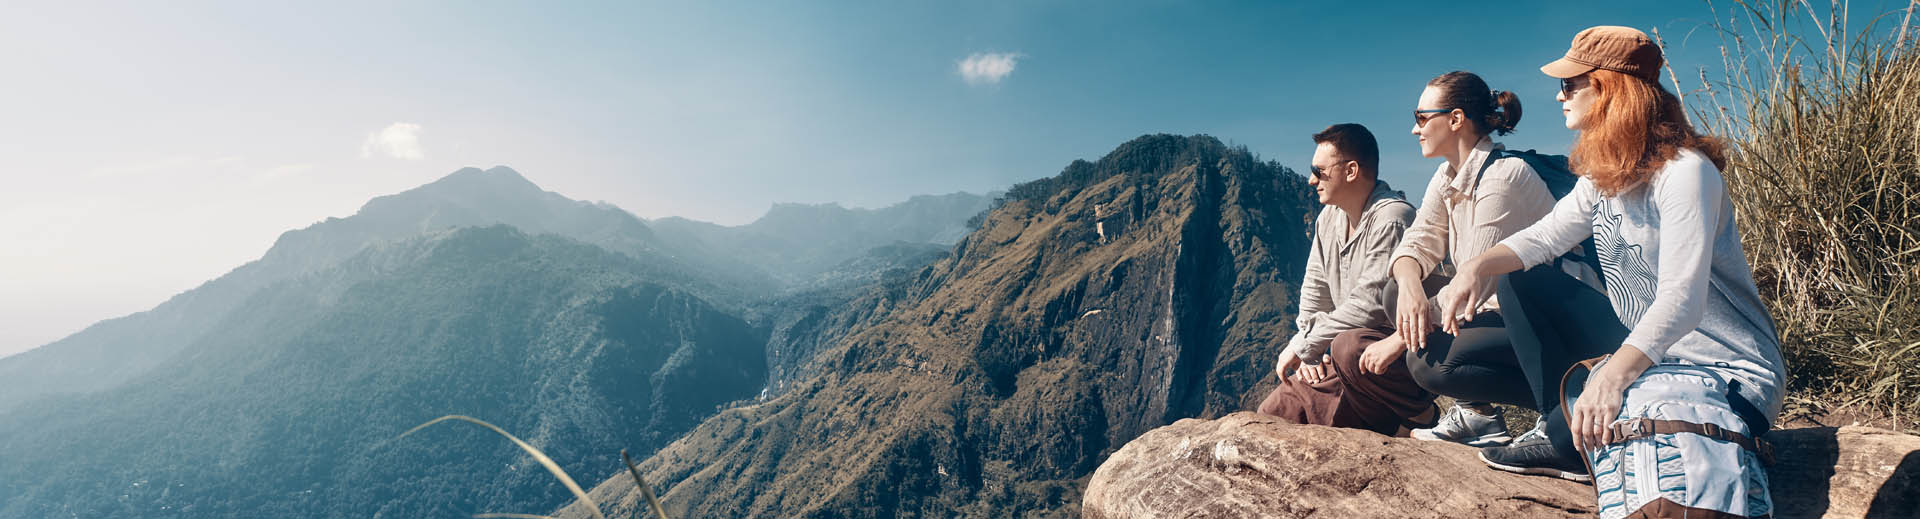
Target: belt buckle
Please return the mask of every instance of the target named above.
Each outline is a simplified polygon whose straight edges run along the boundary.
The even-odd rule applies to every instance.
[[[1701,424],[1701,434],[1711,438],[1722,439],[1722,429],[1717,424],[1710,422]]]

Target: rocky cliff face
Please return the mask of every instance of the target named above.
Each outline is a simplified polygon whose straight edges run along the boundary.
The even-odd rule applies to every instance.
[[[721,412],[641,465],[674,516],[890,517],[897,516],[995,516],[1077,512],[1085,479],[1106,455],[1137,435],[1180,418],[1221,414],[1246,407],[1272,362],[1272,342],[1285,335],[1306,248],[1309,216],[1317,207],[1302,177],[1210,138],[1158,135],[1132,140],[1097,162],[1077,161],[1059,176],[1018,186],[949,255],[896,285],[883,285],[850,305],[863,316],[840,321],[858,326],[824,345],[807,360],[810,376],[765,402]],[[637,502],[629,476],[616,475],[593,490],[601,502],[628,509]]]
[[[1251,413],[1238,413],[1216,420],[1184,420],[1140,436],[1110,457],[1096,472],[1087,487],[1082,517],[1097,519],[1193,517],[1228,518],[1381,517],[1438,518],[1523,517],[1591,517],[1595,512],[1591,486],[1547,477],[1517,475],[1486,468],[1475,456],[1475,449],[1455,444],[1392,438],[1366,431],[1295,424]],[[1768,470],[1776,517],[1884,518],[1920,516],[1920,437],[1861,427],[1779,430],[1769,435],[1781,459]]]

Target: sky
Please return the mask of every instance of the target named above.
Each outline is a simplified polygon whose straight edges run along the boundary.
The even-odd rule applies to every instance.
[[[282,232],[353,214],[368,199],[425,184],[465,166],[509,165],[546,189],[579,200],[607,201],[645,218],[679,216],[731,225],[748,223],[779,201],[880,208],[918,194],[989,191],[1056,174],[1073,159],[1095,159],[1128,139],[1149,133],[1209,134],[1301,171],[1312,154],[1311,133],[1337,121],[1365,123],[1382,141],[1382,179],[1416,195],[1439,162],[1419,157],[1409,114],[1426,80],[1452,70],[1475,70],[1496,89],[1521,93],[1525,116],[1507,145],[1564,153],[1571,141],[1552,98],[1558,85],[1536,68],[1564,53],[1573,34],[1590,25],[1613,24],[1660,30],[1685,86],[1695,88],[1700,67],[1718,68],[1720,39],[1703,25],[1712,13],[1704,2],[1626,0],[1574,3],[1040,1],[1020,2],[332,2],[317,6],[267,2],[8,2],[0,13],[0,357],[46,344],[100,320],[140,312],[261,256]]]

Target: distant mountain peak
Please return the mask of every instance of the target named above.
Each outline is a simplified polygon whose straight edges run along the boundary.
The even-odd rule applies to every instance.
[[[435,181],[407,192],[422,191],[429,191],[448,188],[457,189],[478,189],[496,193],[540,193],[545,191],[516,171],[506,166],[496,166],[483,170],[476,167],[464,167]]]

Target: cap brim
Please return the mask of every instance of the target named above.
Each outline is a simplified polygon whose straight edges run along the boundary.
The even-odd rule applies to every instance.
[[[1565,79],[1579,76],[1598,68],[1593,66],[1577,62],[1564,57],[1540,67],[1541,71],[1548,76]]]

